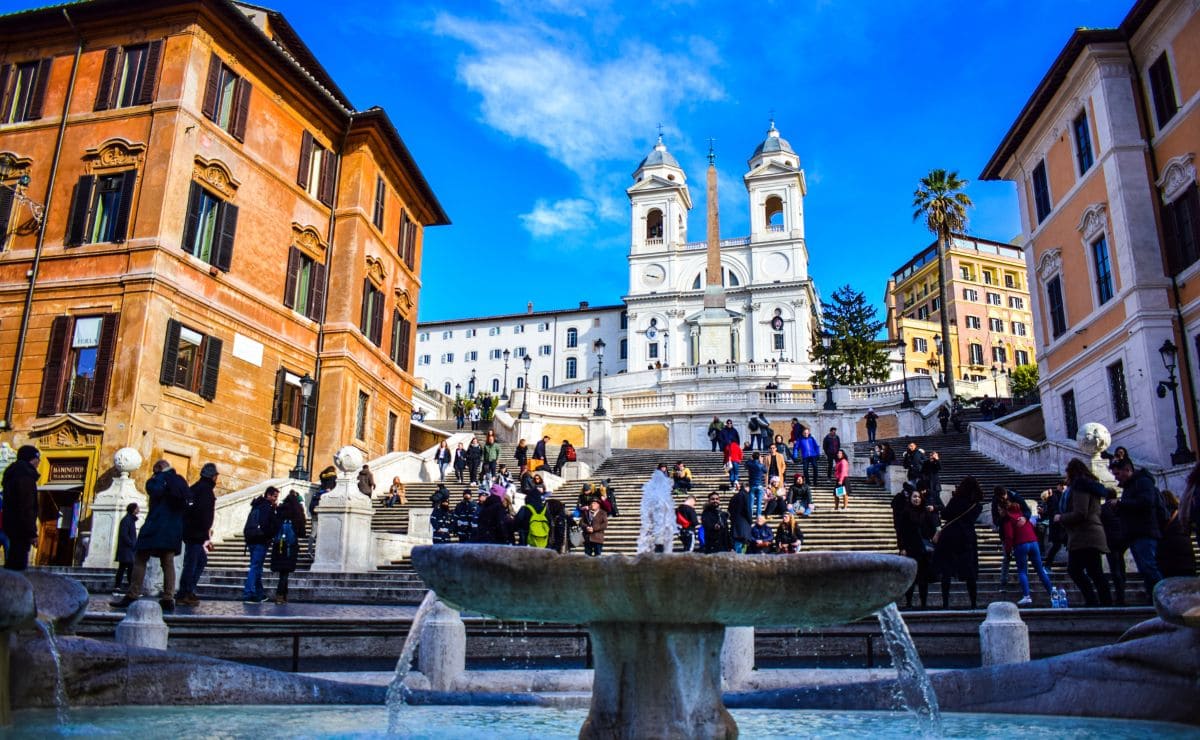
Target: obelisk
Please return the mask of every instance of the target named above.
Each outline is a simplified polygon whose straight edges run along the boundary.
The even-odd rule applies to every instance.
[[[723,363],[736,360],[731,341],[732,318],[726,308],[725,291],[722,280],[718,199],[717,194],[717,172],[715,166],[715,154],[710,140],[709,163],[707,171],[707,264],[703,309],[699,322],[698,363],[703,364],[710,362]]]

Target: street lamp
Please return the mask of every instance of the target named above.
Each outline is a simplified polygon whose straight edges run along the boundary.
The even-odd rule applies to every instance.
[[[1177,349],[1170,339],[1166,339],[1158,351],[1169,374],[1169,379],[1165,381],[1160,381],[1157,388],[1157,395],[1161,398],[1165,397],[1169,390],[1173,402],[1176,427],[1176,449],[1171,456],[1171,463],[1178,466],[1195,461],[1195,455],[1188,449],[1186,437],[1182,424],[1182,420],[1177,390],[1179,385],[1175,376]]]
[[[667,367],[669,363],[669,338],[670,334],[669,330],[665,329],[663,331],[663,366]],[[603,340],[597,340],[598,342]]]
[[[603,394],[602,387],[604,350],[606,345],[603,339],[597,339],[592,345],[598,361],[598,382],[597,405],[594,411],[594,416],[601,417],[606,416],[606,411],[603,404]]]
[[[998,378],[1000,371],[996,365],[992,365],[991,370],[991,374],[993,378],[994,386],[994,395],[997,399],[999,398],[998,387]]]
[[[475,368],[472,368],[469,381],[468,388],[468,396],[473,397],[476,392],[476,372]]]
[[[510,350],[506,349],[502,352],[504,363],[504,378],[501,396],[500,395],[500,400],[508,401],[509,397],[507,390],[507,377],[510,355],[511,355]]]
[[[461,391],[462,385],[456,382],[455,387],[455,393],[456,401],[461,400]]]
[[[308,419],[310,400],[314,392],[316,381],[306,373],[299,380],[302,403],[300,433],[295,466],[290,473],[290,478],[305,481],[309,480],[309,473],[304,464],[304,444],[305,438],[308,433]]]
[[[826,392],[826,398],[823,406],[824,410],[837,410],[837,405],[833,398],[832,391],[834,379],[830,361],[830,351],[832,344],[832,335],[827,331],[822,331],[820,336],[823,349],[822,357],[825,368]]]
[[[933,337],[935,348],[935,354],[945,355],[944,351],[942,347],[942,339],[940,335],[936,334]],[[942,388],[946,387],[946,377],[945,373],[949,371],[949,367],[942,367],[941,371],[938,375],[938,387]]]
[[[899,338],[895,345],[899,353],[902,370],[903,396],[901,404],[901,408],[912,408],[914,404],[910,396],[907,384],[906,361],[906,344],[903,338]]]
[[[526,354],[523,359],[524,371],[524,384],[522,396],[522,408],[518,417],[520,419],[529,419],[530,417],[528,412],[527,403],[529,387],[529,381],[528,376],[532,363],[532,359],[530,355]]]

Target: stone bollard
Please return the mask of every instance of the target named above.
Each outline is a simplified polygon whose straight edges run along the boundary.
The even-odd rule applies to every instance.
[[[130,503],[137,503],[141,511],[139,519],[144,522],[147,511],[147,497],[136,486],[130,475],[140,467],[142,459],[136,449],[126,447],[118,450],[114,455],[114,467],[120,472],[107,490],[96,494],[92,506],[92,518],[91,541],[87,556],[82,563],[83,567],[108,569],[113,567],[120,524]]]
[[[164,621],[160,605],[153,600],[140,599],[129,605],[125,616],[115,628],[115,642],[129,646],[167,650],[169,629]]]
[[[315,537],[315,552],[310,571],[316,573],[360,573],[374,570],[374,538],[371,528],[373,510],[371,499],[357,491],[356,477],[363,464],[363,453],[355,447],[347,446],[338,451],[334,459],[335,465],[340,472],[336,487],[322,496],[319,505],[320,526]]]
[[[429,680],[431,689],[435,691],[452,691],[458,678],[465,672],[466,632],[460,613],[438,600],[427,614],[420,630],[419,643],[418,670]]]
[[[886,483],[888,492],[894,494],[899,492],[907,481],[907,472],[902,465],[897,464],[888,466]]]
[[[1028,627],[1021,618],[1017,604],[1005,601],[989,603],[986,620],[979,626],[982,663],[985,666],[1024,662],[1028,662],[1030,658]]]
[[[753,627],[726,627],[724,641],[721,654],[721,666],[722,676],[727,688],[736,687],[747,679],[754,667],[755,649],[754,641],[755,631]]]

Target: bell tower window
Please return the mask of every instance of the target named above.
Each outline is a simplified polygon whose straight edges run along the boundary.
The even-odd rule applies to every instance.
[[[777,196],[769,196],[765,202],[764,213],[768,231],[775,232],[782,232],[784,228],[783,202],[781,197]]]
[[[657,209],[652,209],[647,213],[646,222],[646,240],[657,240],[661,241],[664,237],[664,223],[662,210]]]

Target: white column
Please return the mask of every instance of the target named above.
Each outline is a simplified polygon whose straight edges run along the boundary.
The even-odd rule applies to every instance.
[[[114,465],[119,473],[108,489],[96,495],[92,504],[92,522],[91,537],[88,553],[82,564],[86,568],[113,568],[120,524],[129,503],[137,503],[142,512],[143,518],[148,509],[147,496],[139,490],[129,474],[138,469],[142,462],[141,455],[134,448],[123,448],[114,453]]]
[[[363,463],[363,454],[356,448],[349,446],[342,448],[335,456],[334,462],[340,473],[336,488],[322,496],[316,513],[319,521],[316,539],[316,551],[310,571],[341,573],[372,571],[375,567],[372,554],[373,538],[371,527],[373,508],[370,499],[357,491],[356,476]]]

